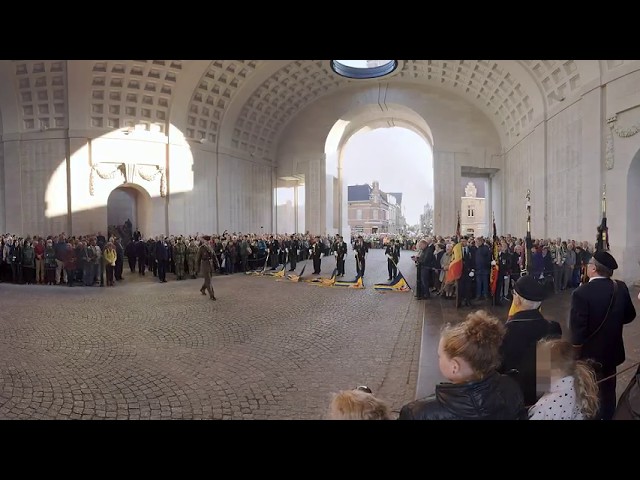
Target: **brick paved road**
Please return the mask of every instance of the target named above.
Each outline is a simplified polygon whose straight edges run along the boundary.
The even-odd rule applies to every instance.
[[[397,407],[413,398],[416,384],[421,322],[420,306],[409,293],[381,294],[370,287],[374,281],[386,281],[386,261],[380,250],[370,252],[365,278],[366,290],[326,287],[244,275],[214,277],[216,303],[199,294],[200,280],[175,281],[170,273],[168,283],[161,284],[153,277],[130,274],[114,288],[50,286],[0,285],[0,418],[85,419],[322,419],[332,392],[365,383]],[[356,276],[353,255],[347,259],[347,280]],[[333,258],[323,260],[323,274],[327,277],[335,262]],[[403,255],[402,262],[411,272],[409,255]]]
[[[418,375],[423,312],[434,339],[443,321],[461,317],[448,302],[437,300],[428,303],[413,300],[411,293],[377,293],[371,284],[386,281],[386,262],[381,250],[372,250],[368,257],[365,290],[326,287],[243,275],[214,277],[216,303],[199,294],[200,280],[174,281],[174,275],[168,274],[169,283],[159,284],[156,279],[129,274],[115,288],[23,286],[0,284],[0,419],[30,418],[55,419],[316,419],[323,418],[332,392],[365,383],[396,409],[414,398]],[[415,282],[415,272],[408,253],[403,251],[400,266],[412,286]],[[629,349],[630,358],[638,358],[639,322],[633,326],[635,347]],[[347,280],[356,275],[352,254],[347,260]],[[325,277],[335,264],[333,258],[322,260]]]

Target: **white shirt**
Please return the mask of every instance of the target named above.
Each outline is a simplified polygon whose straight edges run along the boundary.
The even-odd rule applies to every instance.
[[[590,282],[594,280],[601,279],[605,279],[608,277],[598,276],[594,276],[590,278],[589,281]]]
[[[529,409],[528,416],[530,420],[583,420],[584,416],[576,402],[576,392],[574,386],[574,380],[573,376],[567,376],[562,378],[552,381],[550,391],[542,396],[535,405]]]

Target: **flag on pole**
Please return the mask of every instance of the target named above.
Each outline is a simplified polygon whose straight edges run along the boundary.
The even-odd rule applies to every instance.
[[[445,277],[445,283],[453,282],[457,280],[461,277],[463,264],[462,263],[462,246],[460,242],[458,242],[453,247],[451,260]]]
[[[494,265],[492,265],[490,273],[490,290],[491,296],[495,298],[497,287],[499,272],[499,239],[497,235],[497,232],[495,220],[495,216],[493,216],[493,260]]]
[[[609,239],[607,223],[606,210],[606,192],[603,186],[602,205],[602,216],[600,225],[597,228],[597,237],[595,249],[598,251],[609,251]]]

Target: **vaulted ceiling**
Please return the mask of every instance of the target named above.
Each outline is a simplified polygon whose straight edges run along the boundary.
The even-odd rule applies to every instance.
[[[278,139],[284,128],[306,106],[321,97],[361,81],[346,79],[334,73],[328,60],[267,61],[263,60],[159,60],[83,61],[86,65],[87,78],[70,80],[69,61],[11,61],[17,112],[16,127],[21,132],[55,128],[68,128],[68,97],[77,94],[69,85],[86,84],[82,91],[90,95],[86,112],[88,128],[108,131],[138,125],[167,134],[170,123],[180,129],[186,138],[216,143],[222,140],[228,147],[272,159]],[[624,66],[623,61],[526,60],[401,60],[395,72],[377,82],[412,84],[425,88],[441,88],[454,92],[475,105],[491,119],[505,144],[515,143],[517,135],[543,120],[551,109],[566,98],[579,94],[585,85],[591,84],[606,71]],[[177,97],[187,104],[180,107],[175,104]]]

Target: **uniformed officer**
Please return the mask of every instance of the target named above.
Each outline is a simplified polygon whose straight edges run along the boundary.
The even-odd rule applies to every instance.
[[[211,283],[211,274],[213,270],[213,262],[217,260],[209,244],[211,236],[205,235],[203,237],[203,241],[198,250],[196,261],[196,266],[203,276],[204,280],[202,287],[200,289],[201,295],[206,295],[205,290],[207,290],[211,300],[216,300]]]
[[[358,277],[364,277],[365,267],[365,258],[368,251],[368,244],[364,242],[363,237],[359,235],[356,242],[353,247],[356,260],[356,268]]]
[[[345,257],[348,250],[347,245],[341,234],[336,235],[337,240],[334,249],[336,256],[336,260],[337,276],[343,277],[345,274]]]
[[[311,251],[311,256],[313,261],[313,265],[314,269],[313,274],[320,274],[321,266],[321,260],[323,245],[321,241],[321,238],[318,234],[315,238],[315,241],[311,247],[312,253]]]
[[[387,279],[390,281],[397,276],[397,265],[399,261],[400,255],[400,245],[395,243],[395,239],[391,239],[387,245],[385,249],[385,254],[387,258],[389,278]]]
[[[192,279],[195,279],[197,274],[196,265],[196,260],[198,249],[197,243],[195,239],[191,239],[188,246],[186,254],[187,258],[188,269]]]
[[[184,268],[186,253],[186,246],[181,236],[178,236],[175,243],[173,247],[173,255],[175,263],[176,274],[177,280],[183,280],[185,273]]]
[[[596,374],[598,381],[608,378],[599,384],[600,406],[599,419],[610,420],[613,416],[616,406],[616,368],[625,361],[625,352],[623,338],[623,325],[632,322],[636,316],[636,311],[631,299],[627,285],[622,281],[612,279],[613,271],[619,267],[611,253],[601,250],[595,252],[587,265],[587,273],[590,282],[581,285],[572,292],[569,324],[571,332],[571,339],[579,359],[592,359],[596,366]]]

